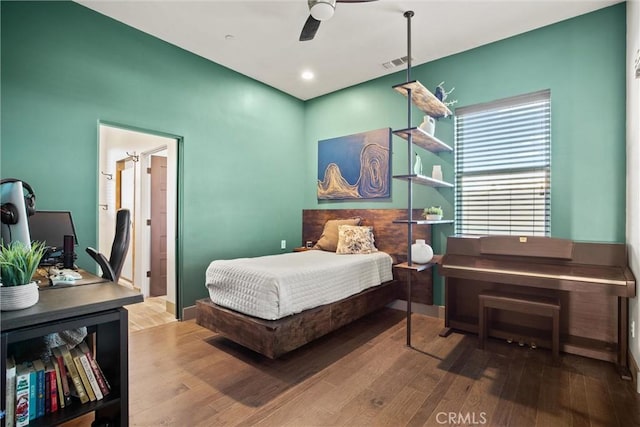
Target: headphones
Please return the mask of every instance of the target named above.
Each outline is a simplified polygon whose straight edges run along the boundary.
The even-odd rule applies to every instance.
[[[27,216],[33,216],[36,212],[36,198],[32,188],[27,182],[13,178],[9,178],[0,180],[0,185],[7,183],[21,182],[24,190],[26,190],[26,194],[24,197],[25,205]],[[0,207],[0,219],[2,223],[9,225],[14,225],[18,223],[19,219],[18,208],[12,203],[3,203]]]

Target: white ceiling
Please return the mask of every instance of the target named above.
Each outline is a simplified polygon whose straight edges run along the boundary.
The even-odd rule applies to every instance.
[[[308,99],[401,70],[402,68],[387,70],[382,63],[407,55],[407,27],[403,12],[411,9],[416,13],[412,21],[412,56],[416,65],[463,51],[620,2],[620,0],[429,0],[417,1],[389,0],[352,4],[338,3],[333,18],[322,23],[314,41],[298,42],[301,29],[308,16],[307,0],[203,0],[75,0],[83,5],[140,30],[304,100]],[[305,70],[312,70],[316,77],[311,81],[303,81],[299,75]]]

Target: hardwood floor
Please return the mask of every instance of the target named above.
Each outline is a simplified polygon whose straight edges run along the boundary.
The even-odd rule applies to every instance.
[[[149,328],[167,323],[176,321],[176,317],[166,311],[165,297],[146,297],[143,303],[134,304],[127,306],[129,321],[129,331],[131,332]]]
[[[130,336],[130,420],[132,426],[253,426],[369,426],[373,425],[416,426],[468,425],[545,427],[558,426],[640,426],[640,395],[636,394],[630,381],[620,380],[613,364],[562,354],[559,366],[551,365],[551,351],[543,349],[532,350],[492,339],[488,340],[486,350],[477,350],[477,336],[454,333],[447,338],[438,337],[443,321],[414,314],[413,329],[413,349],[405,347],[404,313],[390,309],[383,309],[274,361],[247,350],[191,322],[176,322],[132,332]]]

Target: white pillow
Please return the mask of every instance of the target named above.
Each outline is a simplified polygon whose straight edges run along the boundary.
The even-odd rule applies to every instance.
[[[364,226],[340,225],[338,228],[338,241],[336,253],[341,254],[367,254],[378,251],[374,244],[374,237],[372,227]]]

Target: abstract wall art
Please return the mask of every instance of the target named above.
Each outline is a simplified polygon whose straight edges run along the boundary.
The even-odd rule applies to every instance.
[[[361,133],[318,141],[318,162],[317,195],[318,200],[369,199],[390,197],[391,161],[390,155],[391,149],[391,128],[383,128]]]

